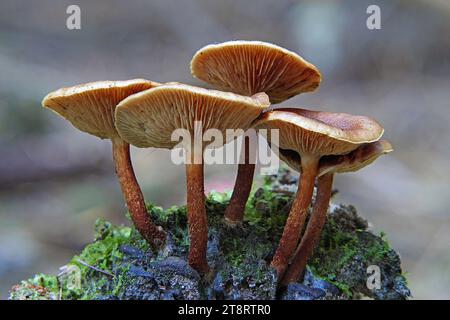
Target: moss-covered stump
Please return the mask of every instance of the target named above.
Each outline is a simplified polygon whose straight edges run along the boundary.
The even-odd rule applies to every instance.
[[[167,245],[158,252],[153,252],[133,228],[113,225],[101,219],[96,222],[94,242],[88,245],[64,267],[59,275],[38,275],[13,287],[10,294],[10,299],[297,299],[301,300],[324,299],[349,299],[363,296],[378,299],[405,299],[411,296],[401,269],[399,255],[390,248],[384,235],[376,235],[369,231],[367,222],[357,215],[356,211],[352,206],[332,205],[319,244],[310,260],[302,281],[277,291],[276,274],[269,264],[279,239],[296,187],[297,179],[286,170],[282,170],[279,174],[266,179],[266,183],[253,194],[247,205],[244,223],[237,227],[229,227],[224,223],[223,214],[229,198],[229,194],[211,193],[207,198],[206,203],[210,230],[208,246],[208,259],[212,272],[203,278],[186,263],[188,244],[186,213],[185,207],[174,207],[164,210],[153,205],[148,206],[149,211],[155,221],[168,232]],[[376,266],[380,272],[380,288],[368,289],[368,266]]]

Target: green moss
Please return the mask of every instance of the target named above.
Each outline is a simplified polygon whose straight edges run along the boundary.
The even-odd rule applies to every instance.
[[[342,267],[355,257],[358,251],[358,239],[356,235],[351,233],[343,232],[332,218],[328,218],[326,223],[323,229],[319,245],[316,248],[313,256],[310,260],[308,266],[314,275],[335,285],[348,295],[351,296],[351,293],[347,284],[338,282],[335,274],[338,274]]]
[[[173,206],[165,210],[163,208],[156,206],[152,204],[147,204],[147,209],[149,213],[152,217],[156,224],[162,226],[164,230],[168,230],[171,234],[171,238],[175,241],[175,245],[180,247],[186,250],[189,246],[189,242],[187,230],[186,206]]]
[[[82,272],[83,277],[90,268],[79,262],[81,261],[109,273],[112,272],[111,266],[114,259],[120,259],[122,256],[118,249],[119,245],[129,242],[131,235],[131,228],[127,227],[121,227],[113,226],[111,223],[107,222],[103,219],[97,219],[95,226],[95,241],[92,243],[87,245],[79,255],[74,256],[70,263],[78,266]]]
[[[380,262],[384,259],[391,249],[388,242],[385,238],[385,235],[382,231],[380,234],[380,241],[373,241],[372,245],[366,248],[364,253],[363,256],[364,259],[369,260],[374,264],[376,264]]]
[[[91,299],[99,294],[103,294],[107,288],[111,286],[111,281],[115,284],[117,270],[112,270],[113,262],[121,259],[122,255],[118,249],[121,244],[129,243],[131,238],[132,229],[128,227],[118,226],[114,226],[110,223],[102,219],[97,219],[95,226],[95,241],[85,247],[79,255],[74,256],[68,264],[64,266],[59,276],[52,276],[40,274],[28,280],[24,281],[12,291],[11,297],[23,296],[28,289],[31,298],[37,298],[37,294],[42,298],[51,299]],[[46,294],[42,294],[41,288],[45,288]],[[103,271],[103,273],[93,268]],[[119,276],[118,280],[120,280],[120,271]],[[36,292],[32,295],[33,290]]]
[[[223,192],[211,191],[208,196],[207,199],[208,200],[215,203],[219,203],[221,204],[225,203],[229,201],[231,196],[231,192]]]
[[[321,235],[320,243],[316,248],[313,256],[310,260],[308,266],[310,270],[314,275],[335,285],[351,298],[352,294],[352,284],[343,270],[357,260],[363,271],[367,266],[380,264],[386,261],[391,262],[393,257],[388,256],[393,252],[383,232],[378,237],[362,229],[347,230],[344,226],[340,225],[337,219],[333,216],[328,216],[328,218]]]
[[[19,284],[13,287],[11,291],[10,298],[16,300],[56,300],[58,297],[58,280],[56,276],[47,275],[43,274],[37,274],[32,278],[23,281]]]
[[[290,199],[290,195],[273,192],[268,185],[264,185],[252,194],[246,205],[244,219],[244,221],[261,233],[270,233],[278,236],[282,231],[286,218],[286,210],[283,211]]]

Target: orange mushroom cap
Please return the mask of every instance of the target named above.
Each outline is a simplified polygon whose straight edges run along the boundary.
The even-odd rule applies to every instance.
[[[306,155],[318,158],[327,155],[339,155],[348,153],[356,149],[361,145],[379,140],[383,134],[384,130],[376,121],[364,116],[358,116],[341,113],[332,113],[293,108],[282,108],[264,112],[255,122],[255,127],[259,129],[279,129],[279,148],[283,150],[291,150],[296,152],[301,156]]]
[[[273,44],[259,41],[230,41],[225,43],[207,45],[196,52],[191,62],[191,73],[195,77],[213,85],[219,89],[249,96],[259,92],[266,92],[272,103],[279,103],[298,94],[315,90],[321,82],[321,75],[317,68],[295,53]]]
[[[219,129],[226,138],[226,129],[248,129],[253,121],[257,118],[261,111],[269,105],[268,97],[264,94],[259,94],[254,97],[248,97],[226,92],[211,90],[183,84],[172,83],[162,85],[130,96],[118,104],[116,111],[116,127],[121,137],[128,142],[138,147],[174,148],[179,142],[171,140],[172,132],[177,129],[186,129],[193,135],[195,121],[201,121],[203,131],[210,129]]]
[[[117,104],[122,100],[130,95],[159,85],[159,83],[154,82],[143,79],[134,79],[123,81],[101,81],[88,83],[59,89],[48,94],[42,101],[43,106],[50,109],[70,122],[78,129],[103,139],[109,138],[113,138],[118,136],[114,123],[114,114]]]

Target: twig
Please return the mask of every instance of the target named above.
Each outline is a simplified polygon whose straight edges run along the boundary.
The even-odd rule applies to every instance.
[[[90,265],[83,261],[79,259],[77,259],[77,263],[78,262],[83,265],[96,271],[104,274],[114,278],[115,276],[112,274],[108,272],[95,267]]]

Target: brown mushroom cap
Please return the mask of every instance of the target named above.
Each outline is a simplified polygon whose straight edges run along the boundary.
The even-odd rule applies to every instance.
[[[370,164],[380,156],[389,153],[393,151],[391,144],[385,140],[378,141],[362,145],[348,154],[333,156],[324,156],[320,159],[319,166],[319,172],[318,176],[321,176],[327,173],[341,173],[358,171],[360,169]],[[301,160],[299,155],[295,151],[287,150],[280,150],[279,155],[281,160],[282,160],[290,167],[298,172],[301,172]]]
[[[362,116],[357,116],[341,113],[334,113],[314,111],[294,108],[283,108],[273,110],[263,113],[255,123],[255,127],[259,129],[279,129],[279,149],[292,150],[302,155],[307,155],[319,158],[325,155],[337,155],[349,153],[361,145],[379,140],[383,133],[383,128],[375,121],[370,118]]]
[[[316,67],[305,60],[295,53],[283,48],[269,43],[257,41],[230,41],[224,43],[208,45],[197,51],[191,62],[191,71],[192,75],[220,89],[250,96],[258,92],[267,92],[272,103],[279,103],[300,93],[312,91],[319,86],[321,79],[320,73]]]
[[[389,153],[393,151],[392,145],[387,140],[382,140],[360,146],[355,150],[346,155],[332,156],[326,156],[321,158],[319,166],[319,176],[329,173],[341,173],[358,171],[360,169],[370,164],[382,155]]]
[[[183,84],[171,84],[162,85],[133,95],[120,102],[116,109],[116,127],[121,137],[128,142],[138,147],[154,147],[171,149],[179,143],[171,140],[172,132],[176,129],[186,129],[193,135],[195,121],[201,121],[203,131],[213,128],[220,130],[225,137],[225,129],[248,129],[254,120],[269,103],[268,98],[260,94],[253,98],[226,92],[206,89]]]
[[[159,85],[159,83],[154,82],[143,79],[135,79],[123,81],[101,81],[77,85],[72,87],[62,88],[48,94],[43,100],[42,105],[50,109],[72,123],[78,129],[103,139],[108,138],[112,138],[118,136],[114,123],[114,112],[116,107],[119,102],[130,95]]]

